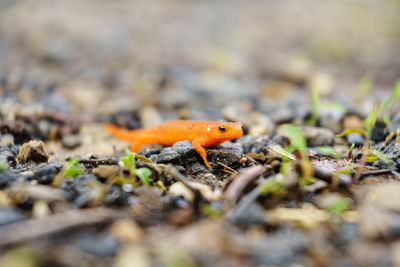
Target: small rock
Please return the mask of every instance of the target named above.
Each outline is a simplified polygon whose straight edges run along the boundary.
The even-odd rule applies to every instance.
[[[14,145],[14,136],[10,134],[5,134],[0,136],[0,146],[6,146],[10,147]]]
[[[386,125],[383,121],[377,121],[372,131],[371,140],[378,143],[379,142],[384,141],[389,134],[390,133],[389,130]]]
[[[23,144],[18,154],[17,158],[20,164],[21,163],[25,163],[32,162],[36,163],[47,162],[49,158],[49,156],[42,141],[40,141],[32,140],[28,142]]]
[[[388,128],[390,132],[394,132],[398,129],[400,128],[400,113],[397,113],[391,120],[388,126]]]
[[[319,121],[322,127],[327,128],[331,130],[336,133],[340,133],[342,130],[342,120],[345,113],[345,108],[341,106],[331,105],[333,106],[327,105],[323,106],[321,106],[321,110],[319,113]]]
[[[44,217],[50,214],[51,212],[49,206],[45,201],[41,200],[38,200],[34,202],[32,212],[33,217],[37,218]]]
[[[275,124],[289,123],[293,121],[294,120],[296,116],[294,112],[288,107],[286,106],[282,106],[271,112],[270,117]]]
[[[57,174],[61,171],[61,166],[57,166],[49,164],[48,164],[36,170],[34,175],[32,176],[32,180],[34,180],[38,181],[39,184],[50,184],[52,183],[55,176]]]
[[[194,162],[190,167],[189,171],[191,176],[200,176],[205,175],[205,174],[210,172],[210,170],[203,164],[198,163],[200,162]]]
[[[168,217],[169,217],[168,220],[169,224],[176,226],[182,226],[186,225],[191,222],[192,222],[194,214],[194,211],[192,207],[188,207],[186,208],[181,208],[172,210]]]
[[[158,157],[157,162],[158,163],[173,163],[182,165],[183,162],[187,163],[188,162],[192,161],[192,162],[196,161],[196,152],[195,148],[191,145],[189,141],[185,140],[186,141],[181,141],[176,143],[171,147],[167,147],[162,150]]]
[[[0,209],[0,226],[4,225],[18,221],[25,219],[24,215],[18,210],[16,209]]]
[[[94,255],[98,257],[109,257],[115,255],[118,250],[120,246],[120,242],[110,235],[106,233],[98,233],[82,232],[76,236],[72,242],[75,246],[87,253]]]
[[[115,264],[116,267],[127,267],[136,266],[149,267],[153,266],[150,253],[145,249],[145,247],[137,245],[129,245],[123,247],[116,257]]]
[[[112,205],[116,205],[118,206],[127,204],[128,202],[129,193],[124,190],[123,189],[122,187],[117,185],[113,185],[109,190],[103,203],[103,204],[108,206]]]
[[[312,147],[325,146],[332,146],[334,143],[335,135],[332,131],[332,130],[326,128],[309,126],[301,126],[300,129],[302,132],[307,141],[308,146]]]
[[[260,225],[265,223],[265,218],[264,220],[265,212],[263,208],[263,207],[256,203],[252,203],[254,204],[251,204],[245,209],[240,213],[236,213],[236,209],[234,214],[232,215],[231,220],[236,223],[248,226],[258,224]]]
[[[81,175],[74,179],[70,178],[64,179],[61,184],[61,188],[66,191],[69,199],[73,201],[74,205],[78,207],[83,207],[88,205],[92,203],[96,203],[100,198],[100,194],[102,194],[102,184],[100,183],[95,175]]]
[[[188,188],[181,182],[177,182],[173,184],[172,184],[169,189],[169,194],[170,194],[175,197],[180,196],[184,197],[187,200],[191,202],[193,201],[195,196],[194,195],[192,191]]]
[[[364,142],[364,136],[358,133],[351,133],[346,136],[346,138],[348,143],[350,144],[354,144],[356,147],[363,146]]]
[[[352,129],[363,128],[363,120],[359,115],[350,113],[352,114],[347,114],[343,119],[342,124],[342,128],[345,129]]]
[[[4,172],[0,172],[0,189],[1,189],[9,185],[14,183],[18,180],[19,176],[16,172],[10,171],[2,171]]]
[[[103,179],[117,175],[119,173],[119,169],[118,166],[112,165],[101,165],[93,169],[92,173],[99,177]]]
[[[79,135],[70,134],[63,136],[62,141],[63,146],[68,149],[74,149],[80,146],[82,142],[81,136]]]
[[[224,143],[219,146],[207,149],[207,157],[209,161],[216,164],[219,162],[232,168],[238,168],[240,165],[240,160],[243,156],[243,152],[242,148],[238,145],[228,144],[229,143]]]
[[[325,96],[329,95],[332,93],[333,87],[334,82],[332,77],[329,74],[321,72],[314,72],[310,77],[308,81],[308,88],[314,88],[319,91],[318,92],[320,95]]]
[[[299,128],[303,135],[306,139],[308,147],[328,146],[332,146],[334,143],[335,136],[333,132],[329,129],[324,128],[320,127],[308,126],[299,126]],[[279,129],[277,134],[273,137],[274,142],[275,142],[283,146],[289,145],[289,141],[287,137],[282,133],[280,129]]]
[[[128,219],[122,219],[110,225],[110,230],[111,234],[119,240],[125,243],[140,243],[144,240],[145,236],[145,232],[144,231],[134,220]]]
[[[369,201],[364,201],[364,203],[361,203],[358,208],[360,215],[359,226],[361,234],[366,238],[373,239],[383,238],[387,238],[391,236],[398,236],[400,233],[400,216],[396,213],[388,211]]]
[[[268,155],[268,151],[267,146],[271,143],[271,139],[267,136],[245,136],[239,139],[238,138],[238,143],[240,143],[242,147],[243,151],[243,153],[247,154],[251,153]]]
[[[0,162],[5,162],[9,164],[11,166],[15,167],[16,165],[16,155],[15,151],[13,151],[10,147],[6,146],[0,146]]]

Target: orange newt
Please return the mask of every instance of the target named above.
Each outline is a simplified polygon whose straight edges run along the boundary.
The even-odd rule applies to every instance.
[[[238,122],[233,123],[229,122],[201,121],[179,120],[172,121],[167,121],[155,127],[132,130],[121,129],[111,124],[105,124],[105,128],[114,136],[120,139],[133,142],[130,150],[134,152],[139,152],[141,146],[148,144],[159,144],[167,146],[171,146],[178,141],[188,140],[200,155],[208,168],[212,168],[207,160],[207,155],[205,150],[203,147],[215,146],[229,140],[231,140],[242,136],[242,123]]]

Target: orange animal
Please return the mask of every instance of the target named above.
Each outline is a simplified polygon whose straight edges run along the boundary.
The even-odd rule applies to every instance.
[[[233,123],[229,122],[200,121],[180,120],[176,120],[174,121],[167,121],[155,127],[132,130],[121,129],[111,124],[105,124],[105,128],[114,136],[120,139],[133,142],[131,147],[131,151],[138,152],[141,146],[147,144],[159,144],[167,146],[171,146],[178,141],[188,140],[200,155],[204,161],[205,165],[209,168],[212,168],[207,160],[207,155],[205,150],[203,147],[215,146],[224,142],[225,141],[234,139],[242,136],[242,123],[238,122]]]

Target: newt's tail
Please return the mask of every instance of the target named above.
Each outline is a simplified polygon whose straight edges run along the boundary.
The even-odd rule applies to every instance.
[[[143,129],[131,130],[130,130],[119,128],[111,124],[107,123],[103,125],[107,131],[114,136],[119,139],[127,141],[134,141],[139,135],[143,133]]]

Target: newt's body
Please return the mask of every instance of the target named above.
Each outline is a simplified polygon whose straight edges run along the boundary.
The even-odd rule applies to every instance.
[[[242,125],[239,121],[235,123],[227,122],[201,121],[176,120],[174,121],[167,121],[155,127],[132,130],[121,129],[111,124],[105,124],[106,129],[113,135],[118,138],[123,140],[132,141],[131,151],[138,152],[142,145],[151,144],[159,144],[167,146],[171,146],[178,141],[189,140],[204,161],[205,165],[209,168],[211,167],[207,160],[207,155],[205,150],[203,147],[215,146],[224,142],[230,140],[240,137],[242,134]]]

